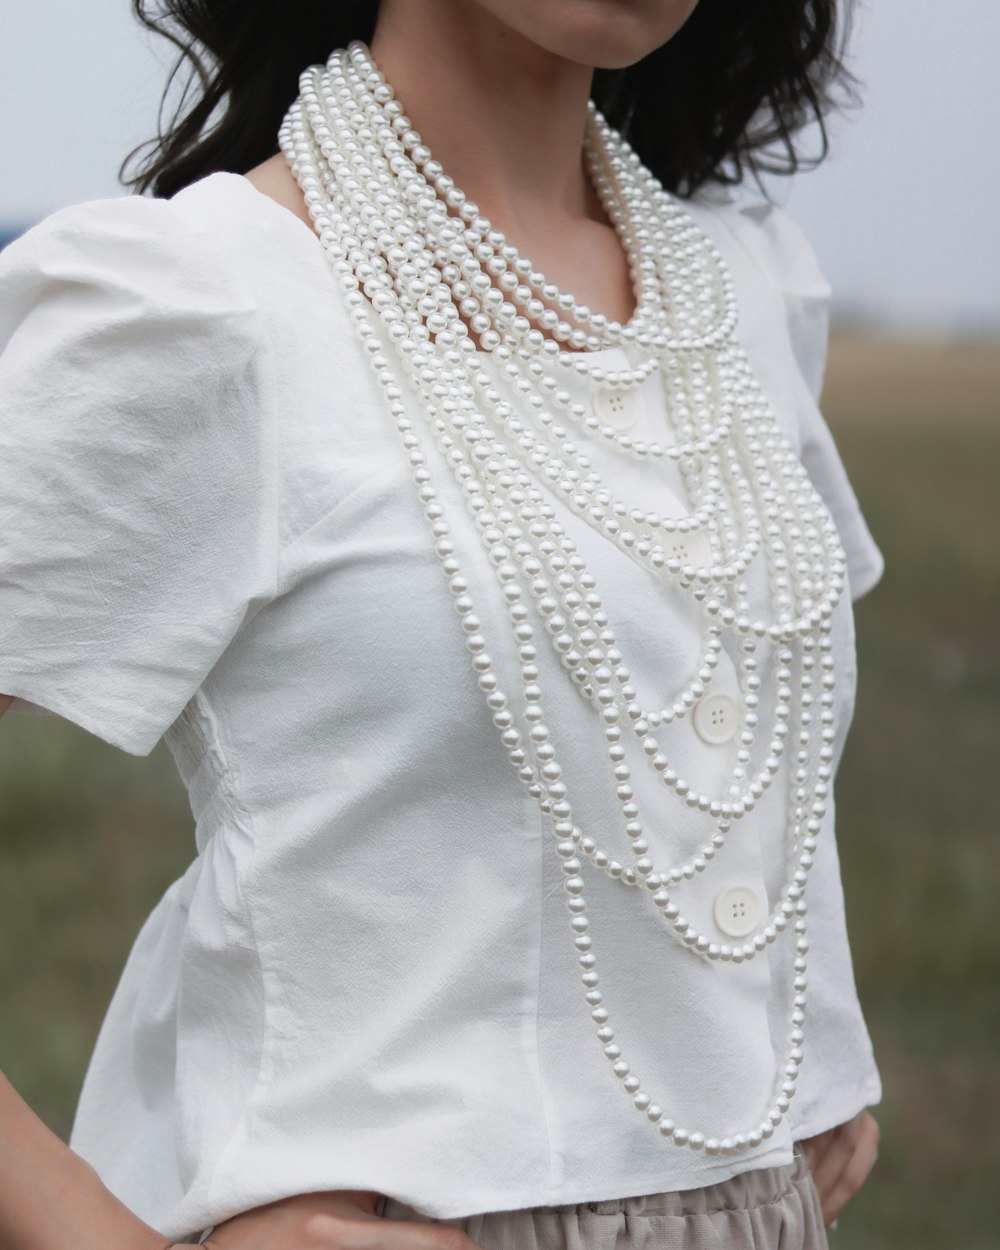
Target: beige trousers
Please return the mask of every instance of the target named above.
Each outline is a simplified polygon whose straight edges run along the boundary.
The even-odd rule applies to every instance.
[[[703,1188],[618,1199],[489,1213],[442,1221],[461,1228],[481,1250],[829,1250],[818,1197],[802,1153],[797,1146],[793,1165],[754,1170]],[[388,1218],[426,1221],[430,1218],[393,1199],[383,1197],[376,1211]]]

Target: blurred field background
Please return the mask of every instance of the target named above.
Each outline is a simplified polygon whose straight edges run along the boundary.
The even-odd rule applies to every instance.
[[[857,608],[860,679],[857,710],[838,780],[839,836],[857,977],[885,1084],[882,1152],[877,1171],[830,1236],[834,1250],[993,1250],[1000,1248],[1000,947],[996,919],[1000,906],[1000,801],[996,784],[1000,763],[1000,347],[996,344],[941,347],[874,340],[841,332],[832,343],[824,406],[869,524],[887,559],[885,579]],[[152,906],[193,855],[192,823],[183,790],[162,742],[148,759],[135,759],[56,718],[9,714],[0,723],[0,1065],[33,1107],[61,1134],[67,1135],[87,1059],[129,945]]]

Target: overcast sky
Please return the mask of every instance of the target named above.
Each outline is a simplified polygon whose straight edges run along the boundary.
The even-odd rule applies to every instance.
[[[895,329],[934,334],[1000,332],[1000,0],[863,0],[856,17],[851,64],[866,83],[862,110],[833,122],[833,155],[823,167],[779,186],[780,199],[808,234],[833,285],[838,308]],[[0,225],[25,225],[65,203],[124,193],[115,178],[123,154],[152,132],[170,48],[151,50],[151,42],[131,16],[127,0],[47,0],[46,4],[0,0],[0,119]]]

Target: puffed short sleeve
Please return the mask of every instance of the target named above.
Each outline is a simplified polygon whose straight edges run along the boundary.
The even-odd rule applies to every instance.
[[[273,596],[275,577],[275,478],[273,422],[260,314],[214,235],[170,200],[130,197],[77,205],[53,214],[0,253],[0,692],[73,721],[131,754],[146,755],[176,718],[246,618]]]
[[[884,569],[883,555],[872,537],[831,432],[819,408],[826,363],[829,329],[831,290],[812,247],[794,220],[785,211],[769,203],[752,203],[733,211],[733,229],[781,295],[792,357],[805,385],[799,388],[798,419],[803,464],[835,520],[847,557],[851,598],[857,600],[878,582]]]

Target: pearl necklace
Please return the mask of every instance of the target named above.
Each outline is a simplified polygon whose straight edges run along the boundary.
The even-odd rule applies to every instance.
[[[415,131],[363,42],[355,42],[307,70],[278,135],[403,444],[476,676],[512,767],[553,827],[584,993],[604,1054],[635,1108],[672,1144],[714,1154],[744,1151],[771,1137],[790,1106],[802,1057],[806,980],[806,885],[832,778],[835,680],[830,621],[845,585],[846,561],[834,523],[777,422],[734,335],[738,311],[733,282],[719,251],[590,105],[583,153],[595,190],[627,253],[638,303],[633,318],[624,326],[582,305],[532,267],[451,180]],[[599,984],[585,900],[585,862],[634,892],[663,919],[668,934],[698,958],[739,964],[753,959],[791,925],[795,935],[786,1051],[761,1120],[728,1137],[679,1126],[652,1098],[621,1054]],[[697,605],[704,647],[695,674],[664,708],[640,699],[591,573],[559,518],[553,495],[636,564]],[[782,769],[788,756],[787,874],[777,905],[751,940],[720,944],[681,915],[674,888],[702,873]],[[544,712],[538,657],[539,621],[569,679],[599,720],[632,863],[622,864],[577,825]],[[686,717],[706,691],[728,634],[735,642],[744,712],[735,766],[725,793],[703,794],[677,773],[655,733]],[[408,414],[407,394],[417,396],[442,463],[450,468],[473,517],[508,614],[520,662],[520,716],[495,669],[420,435]],[[631,734],[653,775],[681,802],[706,816],[714,831],[695,854],[676,864],[654,864],[625,759]],[[666,517],[615,498],[562,417],[619,455],[677,465],[692,506],[686,517]],[[588,411],[563,384],[566,369],[593,389],[629,389],[662,372],[676,441],[666,444],[632,439]],[[762,761],[749,773],[759,720],[761,646],[774,653],[775,708]],[[766,564],[773,618],[754,615],[745,574],[761,558]],[[641,358],[626,369],[608,370],[587,356],[608,346],[626,347]]]

